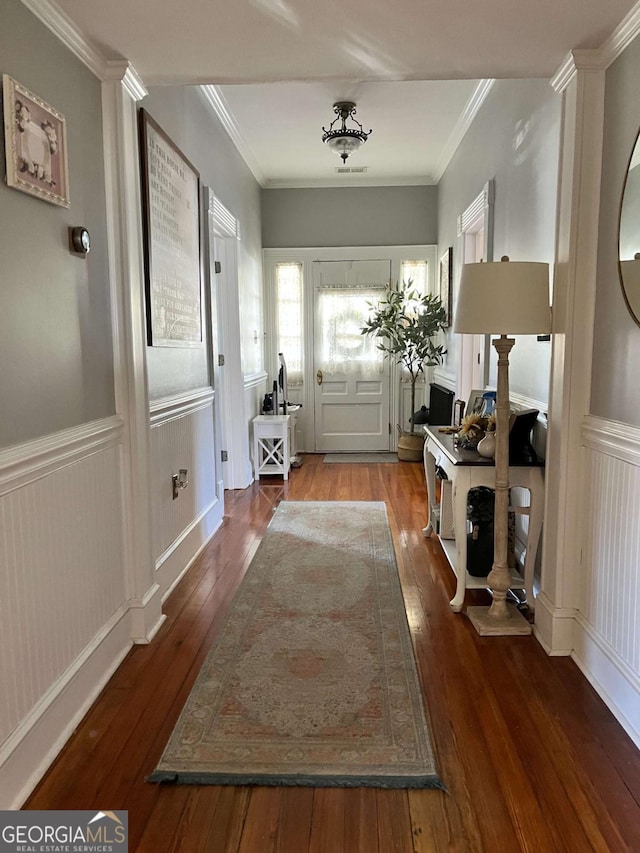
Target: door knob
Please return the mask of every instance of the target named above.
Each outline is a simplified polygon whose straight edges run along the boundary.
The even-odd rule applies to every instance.
[[[318,369],[316,376],[316,380],[318,385],[321,385],[323,381],[323,373],[321,369]]]

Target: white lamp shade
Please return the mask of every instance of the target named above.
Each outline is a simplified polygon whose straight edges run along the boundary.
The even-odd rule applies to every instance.
[[[536,262],[512,262],[507,260],[499,262],[465,264],[462,269],[453,327],[454,332],[474,334],[544,334],[551,332],[551,319],[549,301],[549,264]]]

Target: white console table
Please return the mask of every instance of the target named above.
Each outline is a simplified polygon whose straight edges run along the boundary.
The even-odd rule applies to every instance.
[[[290,441],[290,415],[259,415],[253,419],[254,447],[254,479],[259,480],[261,475],[272,474],[281,474],[284,480],[288,480],[288,474],[291,462]]]
[[[467,571],[467,494],[470,489],[480,485],[495,488],[495,473],[494,460],[481,457],[476,451],[458,449],[454,444],[453,436],[439,432],[437,427],[425,426],[424,464],[428,495],[429,521],[422,533],[428,538],[434,530],[439,533],[440,508],[436,502],[436,467],[442,468],[452,484],[454,539],[439,538],[457,581],[456,592],[450,603],[453,612],[460,612],[464,602],[466,588],[484,588],[488,586],[487,578],[471,576]],[[534,570],[543,517],[544,489],[543,471],[541,466],[524,465],[509,467],[509,486],[525,487],[530,493],[530,506],[516,509],[529,516],[529,527],[524,572],[524,583],[519,574],[513,573],[512,588],[525,589],[529,606],[534,607],[533,582]]]

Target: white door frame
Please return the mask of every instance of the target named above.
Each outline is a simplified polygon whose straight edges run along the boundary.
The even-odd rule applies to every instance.
[[[209,187],[207,204],[209,242],[213,249],[211,264],[220,263],[221,272],[211,274],[213,291],[212,308],[216,313],[215,320],[216,334],[212,344],[215,354],[213,365],[214,384],[216,391],[216,420],[219,424],[219,441],[216,452],[216,480],[222,479],[225,489],[245,488],[248,484],[246,466],[249,455],[247,430],[237,428],[239,424],[244,425],[244,380],[241,357],[238,278],[238,253],[239,227],[236,219],[215,196]],[[220,455],[224,450],[228,459],[223,462]],[[224,365],[219,364],[218,358],[221,354],[224,359]]]
[[[265,366],[271,375],[277,375],[276,313],[275,306],[275,269],[277,263],[302,263],[303,270],[304,378],[301,415],[299,419],[302,437],[299,450],[312,451],[315,446],[314,417],[314,370],[313,328],[314,320],[313,280],[313,261],[334,260],[369,260],[383,257],[391,259],[391,277],[394,282],[399,280],[402,261],[423,260],[428,261],[428,292],[436,294],[437,290],[437,247],[434,243],[423,245],[352,247],[316,247],[263,249],[263,255],[267,328],[265,330]],[[394,421],[400,417],[400,372],[396,365],[391,365],[391,396],[392,440],[391,449],[395,449],[397,438]]]
[[[492,178],[484,186],[481,192],[458,218],[458,260],[457,269],[461,270],[464,264],[481,260],[488,262],[493,260],[494,182]],[[487,383],[489,370],[490,335],[460,335],[459,360],[457,368],[456,391],[458,399],[468,401],[471,389],[483,389]]]

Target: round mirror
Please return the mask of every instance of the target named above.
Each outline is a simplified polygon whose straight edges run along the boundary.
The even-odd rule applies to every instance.
[[[629,165],[623,191],[619,227],[619,263],[621,283],[626,304],[635,321],[640,325],[640,133],[636,141]]]

